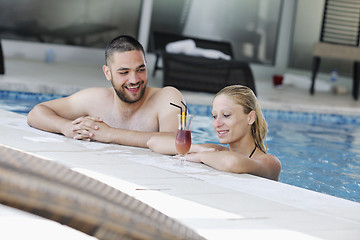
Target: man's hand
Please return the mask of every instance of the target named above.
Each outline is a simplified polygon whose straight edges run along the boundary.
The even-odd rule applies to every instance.
[[[72,122],[73,128],[72,126],[73,137],[74,139],[81,140],[91,141],[92,140],[95,135],[94,132],[100,129],[101,125],[104,131],[105,128],[109,128],[109,126],[104,123],[102,119],[98,117],[86,116],[85,117],[81,117],[76,119]],[[108,142],[108,139],[107,141],[104,142]]]

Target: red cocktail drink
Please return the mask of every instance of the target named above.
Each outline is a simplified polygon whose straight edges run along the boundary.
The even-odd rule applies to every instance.
[[[176,141],[175,140],[176,148],[177,152],[182,155],[182,154],[186,154],[189,150],[191,146],[191,131],[189,130],[183,130],[179,129],[177,132]]]
[[[179,156],[180,164],[184,165],[186,159],[185,156],[189,151],[191,147],[191,131],[190,127],[192,118],[194,116],[186,114],[185,113],[184,111],[181,115],[178,115],[178,129],[175,141],[175,145],[177,152]]]

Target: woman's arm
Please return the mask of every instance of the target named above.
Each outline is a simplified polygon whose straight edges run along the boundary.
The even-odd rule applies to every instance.
[[[218,170],[235,173],[247,173],[274,180],[278,180],[281,168],[280,161],[274,156],[269,154],[265,154],[261,156],[256,159],[251,158],[251,159],[244,155],[236,152],[228,151],[218,151],[214,152],[203,152],[187,154],[186,159],[193,162],[200,162],[210,166]]]
[[[175,143],[176,135],[174,134],[170,134],[166,136],[162,135],[152,136],[147,142],[147,146],[153,151],[158,153],[170,155],[174,155],[177,154]],[[190,149],[189,151],[190,153],[194,153],[206,151],[223,151],[228,149],[220,145],[215,144],[211,144],[205,143],[207,144],[192,144]]]

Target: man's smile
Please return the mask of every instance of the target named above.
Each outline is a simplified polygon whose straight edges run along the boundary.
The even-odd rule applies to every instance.
[[[132,93],[136,93],[140,90],[141,84],[142,83],[139,83],[135,85],[129,85],[124,87],[128,90],[128,91]]]

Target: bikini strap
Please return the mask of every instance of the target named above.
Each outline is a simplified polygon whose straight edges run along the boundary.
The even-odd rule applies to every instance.
[[[255,147],[249,156],[249,158],[251,158],[255,151],[257,147],[256,148],[256,144]]]

